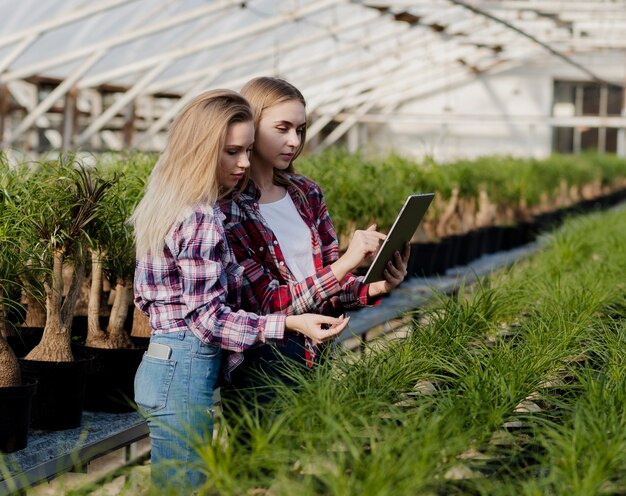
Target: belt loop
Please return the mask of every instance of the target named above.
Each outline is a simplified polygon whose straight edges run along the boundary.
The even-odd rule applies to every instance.
[[[183,329],[182,331],[178,333],[178,339],[182,341],[185,338],[186,334],[186,329]]]

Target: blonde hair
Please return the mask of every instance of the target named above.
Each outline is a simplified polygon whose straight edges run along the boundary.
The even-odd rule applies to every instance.
[[[264,110],[277,104],[289,101],[299,101],[306,108],[306,102],[301,92],[294,86],[290,83],[282,79],[271,77],[257,77],[247,82],[241,89],[241,93],[249,102],[253,109],[255,131],[257,130],[263,114]],[[283,171],[274,168],[274,183],[284,186],[288,186],[291,184],[286,173],[295,173],[293,163],[299,155],[304,147],[306,139],[306,126],[302,132],[300,145],[296,150],[289,166]]]
[[[134,228],[137,256],[141,257],[149,252],[158,253],[162,250],[165,238],[175,222],[181,218],[188,209],[200,204],[214,204],[220,196],[218,169],[221,152],[224,146],[229,125],[240,122],[249,122],[253,120],[252,110],[245,98],[231,90],[218,89],[204,92],[197,96],[182,109],[171,124],[166,145],[152,172],[147,185],[145,194],[128,221]]]

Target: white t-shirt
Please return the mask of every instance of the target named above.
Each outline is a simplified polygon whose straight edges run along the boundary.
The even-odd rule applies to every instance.
[[[315,270],[310,230],[298,212],[289,193],[276,202],[259,204],[261,214],[273,232],[278,241],[286,263],[296,280],[300,281],[314,274]]]

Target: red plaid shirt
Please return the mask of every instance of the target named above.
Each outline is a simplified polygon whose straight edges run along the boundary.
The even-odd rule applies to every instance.
[[[224,224],[229,241],[237,260],[244,269],[241,297],[242,308],[262,314],[281,312],[288,314],[300,314],[308,312],[338,315],[345,310],[378,303],[381,298],[367,298],[368,285],[361,282],[363,278],[348,274],[339,283],[329,266],[338,259],[339,253],[337,236],[328,212],[321,188],[313,181],[300,175],[289,175],[292,185],[286,188],[301,217],[310,230],[315,274],[301,281],[297,281],[289,269],[276,237],[261,215],[258,202],[261,193],[251,180],[246,189],[233,199],[227,199],[220,202],[220,206],[225,215]]]
[[[135,305],[149,317],[153,334],[161,334],[189,329],[202,341],[232,351],[227,357],[225,368],[226,376],[243,361],[243,351],[258,343],[264,343],[266,339],[283,340],[286,317],[284,314],[260,316],[240,310],[235,312],[227,302],[235,308],[239,307],[239,292],[243,269],[237,264],[224,232],[223,215],[218,208],[200,205],[171,229],[165,240],[163,251],[157,254],[148,254],[137,260],[134,283]]]

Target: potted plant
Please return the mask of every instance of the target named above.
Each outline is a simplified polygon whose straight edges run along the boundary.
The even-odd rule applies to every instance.
[[[57,160],[43,162],[25,180],[24,188],[28,194],[16,205],[17,212],[29,226],[33,236],[26,240],[29,246],[31,268],[47,269],[33,274],[45,289],[46,322],[41,341],[20,363],[24,375],[38,379],[39,384],[33,411],[33,426],[45,429],[61,429],[77,427],[81,422],[86,369],[89,361],[85,358],[75,361],[71,350],[71,327],[74,309],[84,275],[87,256],[88,228],[95,218],[98,205],[111,183],[96,177],[72,156],[60,156]],[[63,298],[63,268],[67,264],[74,270],[71,283]]]
[[[32,399],[36,389],[36,380],[22,380],[21,373],[18,360],[6,339],[6,307],[18,303],[6,297],[19,274],[15,263],[19,250],[12,233],[7,232],[5,221],[0,221],[0,452],[10,453],[25,448],[27,444],[27,437],[31,414]]]
[[[130,400],[134,397],[134,376],[147,345],[147,339],[142,346],[136,347],[125,326],[133,300],[133,280],[135,265],[135,253],[132,229],[126,222],[138,200],[138,195],[134,194],[132,181],[119,181],[117,172],[110,181],[114,184],[99,203],[97,216],[89,229],[89,249],[91,260],[91,281],[87,317],[87,332],[84,346],[76,346],[80,354],[94,355],[95,359],[93,366],[87,377],[85,409],[114,412],[133,410],[133,405]],[[114,297],[107,325],[102,327],[101,307],[104,275],[113,285]]]
[[[21,226],[18,219],[10,215],[9,202],[9,191],[4,188],[0,191],[0,377],[0,452],[10,453],[26,447],[32,400],[36,387],[36,381],[22,381],[18,360],[6,339],[8,335],[7,310],[20,303],[12,299],[10,295],[20,294],[19,278],[23,270],[23,258],[19,243]],[[6,162],[0,164],[4,178],[9,173]]]

